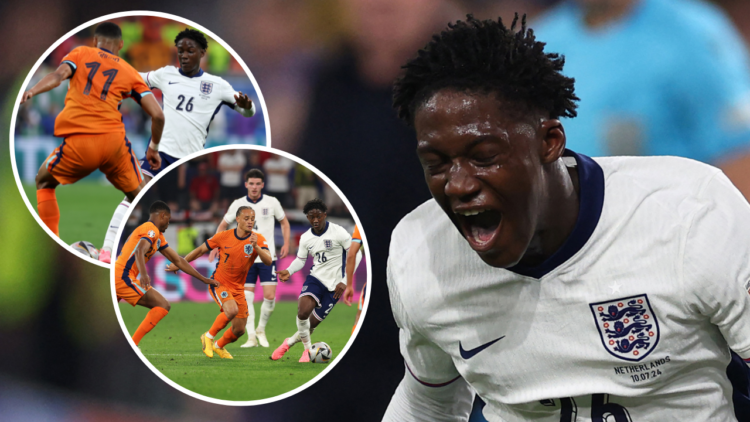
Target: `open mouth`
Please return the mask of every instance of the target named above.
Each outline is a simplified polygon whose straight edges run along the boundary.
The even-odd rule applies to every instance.
[[[468,240],[473,249],[480,251],[489,247],[497,236],[502,219],[502,212],[486,209],[484,210],[472,210],[456,212],[460,226],[465,238]]]

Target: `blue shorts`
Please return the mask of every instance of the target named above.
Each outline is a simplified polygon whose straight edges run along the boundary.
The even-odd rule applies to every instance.
[[[310,275],[309,274],[303,285],[300,297],[306,296],[310,296],[316,301],[317,305],[315,310],[313,310],[313,314],[319,321],[323,321],[339,299],[334,299],[334,292],[329,291],[318,279]]]
[[[162,161],[161,166],[158,170],[152,170],[150,165],[147,160],[145,156],[141,159],[141,165],[142,173],[153,178],[172,164],[179,160],[179,158],[176,158],[162,152],[159,152]]]
[[[271,265],[266,265],[261,262],[254,263],[247,273],[245,285],[253,288],[259,279],[261,286],[272,285],[277,285],[276,270],[276,261],[273,261]]]

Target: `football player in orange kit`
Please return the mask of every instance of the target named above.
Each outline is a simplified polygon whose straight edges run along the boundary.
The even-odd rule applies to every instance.
[[[115,285],[118,301],[123,299],[133,306],[139,305],[151,309],[132,337],[134,343],[138,345],[143,336],[153,329],[156,325],[170,311],[170,303],[157,291],[152,289],[149,276],[146,270],[146,264],[157,251],[169,260],[174,263],[175,267],[181,269],[190,275],[211,286],[216,286],[220,284],[215,280],[204,277],[173,250],[167,243],[163,234],[169,226],[171,211],[167,204],[161,201],[155,201],[149,209],[149,221],[136,228],[123,246],[122,253],[115,263]],[[140,273],[140,280],[136,279]]]
[[[55,189],[60,184],[72,184],[98,169],[104,173],[109,181],[132,201],[144,185],[139,162],[126,135],[121,113],[117,110],[122,99],[129,96],[135,99],[152,119],[152,140],[147,149],[147,158],[153,167],[159,168],[162,160],[157,152],[165,121],[162,109],[137,71],[117,55],[123,45],[121,29],[115,23],[105,22],[96,27],[94,39],[95,47],[77,47],[66,56],[56,71],[45,76],[33,87],[24,93],[21,100],[22,104],[37,95],[58,87],[65,79],[70,79],[70,86],[66,95],[64,108],[56,118],[54,135],[65,139],[43,163],[36,177],[38,214],[47,227],[58,236],[60,216]]]
[[[208,357],[213,357],[214,351],[222,358],[233,359],[224,347],[228,344],[234,342],[245,333],[246,322],[249,315],[248,304],[244,294],[244,286],[247,273],[259,255],[264,265],[272,265],[272,256],[268,249],[265,238],[261,234],[252,232],[255,222],[255,212],[250,206],[241,206],[236,213],[237,228],[218,233],[184,257],[187,263],[214,249],[219,250],[219,260],[212,278],[220,283],[219,287],[210,286],[210,294],[222,311],[217,317],[210,330],[201,336],[203,351]],[[214,344],[213,339],[232,320],[232,327]],[[177,271],[178,267],[174,263],[167,266],[167,271]]]

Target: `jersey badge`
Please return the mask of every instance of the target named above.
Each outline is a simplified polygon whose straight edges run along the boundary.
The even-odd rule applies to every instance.
[[[333,245],[333,244],[332,240],[330,240],[326,239],[325,241],[324,239],[324,244],[326,249],[331,249]]]
[[[248,255],[251,255],[253,251],[253,246],[250,244],[245,244],[244,247],[244,253]]]
[[[269,209],[267,208],[262,208],[262,215],[264,216],[268,216],[269,214]]]
[[[153,230],[149,230],[148,233],[148,237],[153,238],[155,237],[155,232]]]
[[[303,286],[303,287],[301,291],[303,292],[307,290],[308,286],[307,285]]]
[[[603,345],[610,354],[620,359],[631,361],[641,361],[653,351],[659,340],[659,329],[657,320],[646,294],[639,295],[590,304],[590,309],[594,317],[600,336]]]
[[[201,82],[200,86],[200,90],[202,94],[208,95],[212,92],[213,84],[214,83],[206,82]]]
[[[222,291],[221,294],[221,298],[225,298],[224,299],[228,297],[228,292],[226,291]]]

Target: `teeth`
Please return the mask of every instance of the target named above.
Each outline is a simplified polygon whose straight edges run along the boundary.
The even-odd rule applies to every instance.
[[[457,214],[465,216],[474,216],[479,214],[482,212],[487,211],[487,209],[483,209],[481,210],[475,210],[461,211],[457,212]]]

